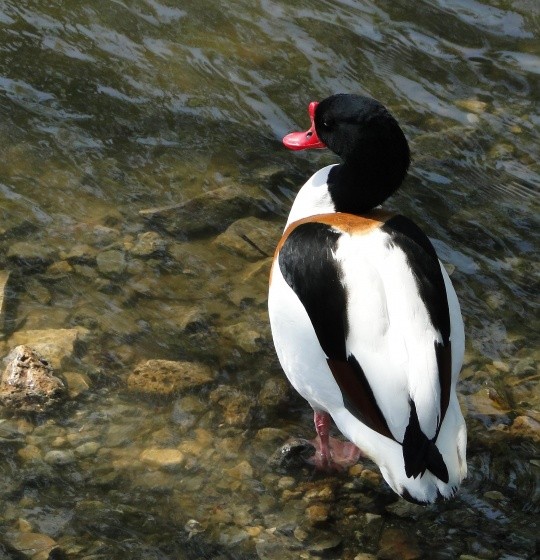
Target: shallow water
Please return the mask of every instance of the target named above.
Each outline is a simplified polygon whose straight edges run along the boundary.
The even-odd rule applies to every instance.
[[[87,387],[54,414],[20,419],[0,410],[0,558],[11,558],[24,535],[47,535],[71,558],[352,558],[362,553],[393,557],[523,559],[537,555],[539,482],[538,301],[538,253],[539,7],[532,1],[355,2],[215,1],[40,2],[3,0],[0,11],[0,268],[11,272],[0,352],[3,356],[32,330],[79,328],[80,342],[57,371],[81,375]],[[314,170],[336,160],[327,153],[288,153],[279,142],[285,132],[308,125],[307,102],[340,91],[364,93],[382,100],[399,119],[411,143],[414,164],[402,190],[387,203],[421,224],[448,266],[462,306],[469,346],[459,390],[469,429],[469,476],[457,500],[422,510],[399,509],[372,464],[340,477],[320,478],[304,470],[279,473],[266,462],[289,435],[309,437],[311,429],[308,407],[286,387],[272,348],[266,313],[268,259],[297,189]],[[176,396],[158,398],[129,390],[128,378],[138,364],[154,358],[200,362],[211,366],[214,382]],[[235,192],[228,206],[191,205],[179,223],[149,210],[185,202],[221,187]],[[154,448],[181,451],[183,460],[165,466],[148,455]],[[233,236],[219,237],[231,223],[252,216]]]

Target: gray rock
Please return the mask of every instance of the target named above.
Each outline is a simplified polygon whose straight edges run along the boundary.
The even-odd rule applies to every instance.
[[[50,465],[57,466],[62,466],[70,464],[75,462],[75,453],[71,450],[51,450],[45,454],[44,461]]]
[[[315,448],[313,444],[307,440],[298,438],[289,441],[276,450],[274,454],[268,460],[269,467],[274,470],[281,473],[285,473],[299,469],[306,466],[306,462],[315,452]]]
[[[32,242],[20,241],[22,242],[17,242],[10,246],[7,254],[8,258],[14,261],[21,266],[25,268],[36,269],[46,268],[48,266],[55,260],[57,253],[56,249]]]
[[[256,546],[256,550],[259,560],[298,560],[300,553],[304,546],[294,538],[279,534],[272,534],[264,533],[257,541]]]
[[[81,457],[88,457],[96,454],[100,448],[100,444],[95,441],[90,441],[85,443],[84,443],[77,447],[74,451],[76,456]]]
[[[7,366],[0,380],[0,403],[11,409],[24,412],[41,412],[50,408],[65,399],[67,390],[63,382],[58,378],[54,376],[52,368],[44,358],[32,348],[28,346],[21,345],[16,347],[6,358]]]
[[[319,530],[314,532],[313,536],[307,540],[306,545],[307,549],[312,552],[318,554],[335,549],[342,543],[342,537],[338,533],[327,531]]]
[[[71,264],[91,264],[95,263],[96,259],[96,250],[88,244],[81,243],[73,246],[65,255],[62,255],[66,261],[67,261]]]
[[[392,514],[402,518],[410,518],[415,519],[419,517],[424,514],[426,510],[425,506],[423,506],[405,501],[404,499],[401,499],[386,507],[387,511]]]
[[[107,276],[119,276],[125,271],[127,264],[124,252],[120,250],[113,249],[100,252],[97,256],[97,265],[100,272]]]

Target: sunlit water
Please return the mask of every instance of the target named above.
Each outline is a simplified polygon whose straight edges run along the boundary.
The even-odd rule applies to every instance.
[[[0,412],[0,558],[11,558],[26,533],[49,536],[70,558],[314,558],[353,558],[362,552],[400,558],[398,552],[383,552],[395,535],[412,535],[413,557],[531,559],[537,551],[539,486],[538,299],[538,133],[540,9],[535,1],[270,1],[184,1],[47,2],[3,0],[0,4],[0,269],[11,272],[1,354],[6,355],[26,331],[79,327],[84,342],[62,368],[83,375],[90,387],[52,415],[23,419]],[[335,160],[329,153],[288,153],[279,142],[285,132],[308,125],[307,103],[337,92],[358,92],[378,98],[398,117],[411,143],[414,164],[404,187],[387,205],[416,220],[430,236],[450,272],[461,302],[469,345],[459,391],[469,427],[469,477],[456,501],[400,515],[389,506],[395,499],[368,464],[365,477],[352,473],[326,479],[303,470],[279,473],[266,460],[289,436],[310,436],[309,407],[285,388],[271,344],[266,311],[267,262],[296,190],[315,169]],[[156,399],[127,390],[127,378],[138,364],[154,358],[209,364],[215,381],[175,397]],[[149,209],[178,204],[223,186],[243,193],[225,214],[198,207],[176,226],[153,218]],[[218,237],[233,221],[250,216],[266,227],[260,242],[235,249]],[[181,450],[184,459],[169,468],[151,463],[149,449]],[[159,250],[153,253],[140,249],[148,231],[155,231]]]

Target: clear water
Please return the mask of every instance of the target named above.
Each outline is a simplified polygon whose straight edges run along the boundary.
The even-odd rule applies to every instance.
[[[533,558],[537,551],[539,482],[538,299],[538,242],[540,10],[534,1],[384,1],[185,1],[43,2],[0,1],[0,268],[12,273],[2,355],[7,354],[21,331],[84,327],[86,343],[64,368],[86,376],[91,388],[51,416],[21,419],[1,410],[0,515],[0,558],[9,558],[15,537],[25,532],[49,535],[70,558],[309,558],[351,558],[361,553],[381,554],[392,528],[411,536],[417,554],[426,558]],[[288,436],[309,436],[311,429],[308,407],[290,392],[265,400],[265,390],[282,379],[271,345],[266,313],[267,258],[225,249],[215,238],[239,217],[257,216],[277,237],[297,189],[313,171],[335,159],[328,153],[288,153],[279,142],[285,133],[308,124],[306,104],[336,92],[358,92],[379,98],[396,114],[410,140],[414,162],[405,186],[387,205],[421,223],[451,271],[465,317],[468,347],[460,390],[469,428],[469,477],[458,499],[405,517],[385,508],[394,500],[382,483],[369,486],[353,474],[324,479],[303,471],[278,474],[265,461]],[[153,359],[187,360],[209,364],[216,381],[189,395],[160,400],[128,391],[125,381],[138,363]],[[224,215],[193,210],[187,229],[148,220],[141,211],[180,203],[221,187],[240,188],[247,201]],[[156,468],[141,458],[144,451],[152,447],[184,450],[185,462],[178,468]],[[164,250],[148,256],[133,249],[148,230],[158,232]],[[21,241],[40,248],[38,261],[21,258]],[[330,512],[324,521],[313,521],[307,508],[321,503]],[[67,464],[57,465],[47,455],[52,449],[74,454]],[[122,262],[111,272],[99,261],[110,250]],[[308,484],[332,490],[330,498],[310,498]],[[95,446],[89,455],[75,449],[90,441]],[[182,318],[191,312],[198,319],[187,327]],[[20,451],[35,446],[32,460]],[[370,527],[365,514],[380,515]],[[328,535],[340,536],[333,546]]]

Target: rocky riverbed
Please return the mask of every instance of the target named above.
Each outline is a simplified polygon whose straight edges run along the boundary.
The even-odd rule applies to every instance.
[[[27,558],[81,558],[148,558],[166,554],[195,559],[202,549],[210,557],[276,559],[297,558],[396,559],[437,558],[531,558],[536,549],[536,529],[531,520],[539,499],[537,446],[540,440],[540,417],[538,413],[538,356],[510,334],[502,333],[500,343],[516,350],[505,360],[490,360],[473,348],[468,350],[459,393],[470,431],[469,459],[470,475],[457,500],[429,507],[414,506],[396,498],[382,480],[375,466],[364,460],[339,476],[325,477],[296,462],[271,460],[292,437],[311,437],[311,422],[306,405],[292,392],[281,373],[272,350],[265,306],[270,254],[281,232],[281,223],[263,216],[258,199],[243,196],[240,210],[248,215],[231,221],[227,216],[237,204],[237,192],[215,196],[212,190],[191,209],[213,216],[212,226],[189,241],[179,241],[175,214],[192,203],[170,209],[141,212],[140,233],[124,232],[121,225],[96,224],[78,239],[51,250],[36,242],[5,242],[6,269],[2,300],[12,311],[5,319],[4,339],[0,344],[7,363],[0,391],[1,403],[0,441],[4,451],[2,499],[6,505],[1,521],[4,557],[15,551]],[[28,357],[16,349],[24,349],[45,379],[42,391],[50,406],[22,405],[11,397],[10,371]],[[63,298],[76,298],[84,284],[94,285],[94,300],[62,307]],[[64,400],[53,399],[50,384],[57,374],[66,392]],[[454,275],[468,267],[456,259]],[[110,315],[95,307],[106,302]],[[479,542],[478,526],[485,527]]]

